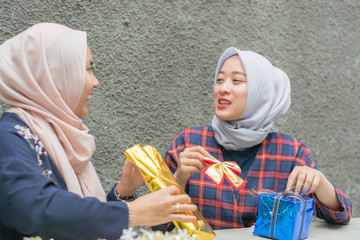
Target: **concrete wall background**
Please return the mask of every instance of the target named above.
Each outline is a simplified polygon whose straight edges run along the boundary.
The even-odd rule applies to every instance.
[[[173,0],[136,1],[129,0],[89,1],[72,0],[0,0],[0,43],[35,23],[47,21],[60,23],[73,28],[87,31],[89,44],[93,52],[97,77],[102,85],[95,92],[91,101],[90,114],[84,121],[96,138],[97,150],[93,160],[105,190],[109,190],[120,177],[124,160],[123,152],[135,144],[150,144],[164,154],[172,139],[183,129],[189,126],[198,126],[211,123],[213,114],[212,93],[213,77],[218,57],[229,45],[245,50],[252,50],[264,55],[275,65],[287,73],[292,83],[292,105],[289,111],[275,123],[274,130],[292,135],[307,144],[311,151],[312,158],[329,179],[344,190],[351,197],[355,217],[360,217],[360,169],[358,160],[360,141],[360,46],[360,1],[356,0],[301,0],[248,0],[244,1],[226,0],[177,1]],[[6,109],[6,105],[0,104],[0,114]]]

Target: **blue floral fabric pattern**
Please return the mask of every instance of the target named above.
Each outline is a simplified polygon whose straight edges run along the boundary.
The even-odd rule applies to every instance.
[[[58,184],[56,180],[53,176],[53,171],[50,169],[43,166],[43,163],[42,156],[48,156],[43,144],[39,138],[34,134],[32,132],[27,126],[15,125],[14,127],[21,136],[26,140],[29,145],[31,149],[35,150],[36,154],[37,163],[41,169],[42,170],[42,174],[46,176],[56,184]]]

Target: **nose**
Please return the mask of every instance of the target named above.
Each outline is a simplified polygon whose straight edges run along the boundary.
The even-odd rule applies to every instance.
[[[99,82],[96,77],[97,76],[93,75],[93,88],[97,88],[99,86]]]
[[[230,88],[231,82],[231,81],[225,79],[223,83],[219,86],[219,90],[221,94],[228,94],[230,92],[231,86]]]

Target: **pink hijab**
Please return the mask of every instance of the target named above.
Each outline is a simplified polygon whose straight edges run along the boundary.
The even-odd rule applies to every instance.
[[[74,30],[58,24],[50,23],[38,23],[0,45],[0,99],[7,103],[11,107],[6,111],[16,113],[39,138],[43,143],[48,154],[62,175],[69,191],[84,197],[95,197],[105,202],[105,194],[95,170],[90,160],[95,148],[94,137],[88,133],[88,129],[74,113],[79,103],[85,83],[85,72],[87,43],[86,32]]]

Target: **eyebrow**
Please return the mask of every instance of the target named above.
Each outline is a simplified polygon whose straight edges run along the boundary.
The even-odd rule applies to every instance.
[[[240,74],[245,76],[246,78],[246,74],[242,72],[235,71],[231,73],[234,74]],[[224,71],[220,71],[219,74],[221,73],[225,74]]]

